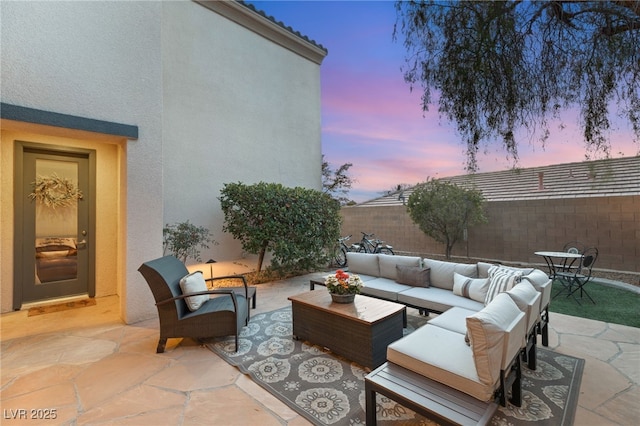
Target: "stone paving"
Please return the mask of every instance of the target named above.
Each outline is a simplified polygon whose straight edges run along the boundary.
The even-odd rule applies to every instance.
[[[158,336],[157,319],[125,326],[119,319],[119,300],[115,297],[99,298],[94,306],[30,317],[23,311],[1,315],[1,400],[3,425],[39,424],[180,425],[203,424],[228,425],[309,425],[307,421],[213,353],[189,339],[169,339],[165,354],[155,354]],[[550,349],[586,360],[575,425],[640,425],[640,329],[551,313]],[[308,290],[309,278],[318,274],[258,285],[257,312],[270,311],[288,305],[287,296]],[[47,415],[56,419],[33,419]]]

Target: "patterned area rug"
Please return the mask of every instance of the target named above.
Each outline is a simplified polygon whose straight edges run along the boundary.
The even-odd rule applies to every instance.
[[[208,348],[239,369],[275,396],[313,423],[319,425],[365,425],[365,404],[364,377],[369,371],[322,348],[292,339],[292,318],[290,306],[278,310],[252,316],[249,326],[244,328],[239,340],[239,351],[235,352],[234,337],[206,344]],[[535,421],[537,425],[571,425],[575,414],[584,360],[539,349],[537,370],[533,372],[523,367],[523,407],[500,407],[491,423],[500,426],[523,425]],[[435,423],[378,394],[377,405],[378,424],[386,425],[426,425]],[[428,322],[425,318],[409,315],[405,335]]]

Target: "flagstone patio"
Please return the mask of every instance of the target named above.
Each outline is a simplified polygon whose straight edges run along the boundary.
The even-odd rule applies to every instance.
[[[2,424],[109,424],[136,425],[151,424],[174,425],[202,424],[247,425],[309,425],[307,421],[209,350],[189,339],[169,339],[166,353],[155,354],[158,336],[157,319],[125,326],[119,319],[118,297],[99,298],[96,305],[30,317],[23,311],[1,315],[1,385]],[[640,329],[551,313],[550,349],[586,360],[575,425],[636,425],[640,419]],[[269,311],[285,306],[289,295],[307,291],[310,277],[317,277],[322,274],[313,274],[258,286],[258,307],[253,313]],[[31,420],[32,409],[50,410],[49,414],[55,413],[55,420]],[[42,415],[48,411],[33,412]]]

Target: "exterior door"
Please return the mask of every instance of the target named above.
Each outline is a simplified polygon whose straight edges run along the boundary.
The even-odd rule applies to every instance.
[[[59,150],[26,144],[16,148],[22,150],[22,179],[18,197],[20,201],[16,206],[22,218],[16,229],[17,251],[16,285],[14,293],[14,309],[20,309],[22,303],[86,294],[91,297],[95,296],[94,258],[94,228],[93,187],[95,169],[93,165],[93,151],[71,150]]]

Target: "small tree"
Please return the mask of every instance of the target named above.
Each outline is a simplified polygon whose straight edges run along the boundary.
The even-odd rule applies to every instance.
[[[352,186],[356,181],[347,174],[349,169],[352,167],[352,163],[346,163],[342,165],[337,169],[333,170],[328,162],[324,160],[324,156],[323,154],[322,169],[322,179],[323,193],[327,194],[335,199],[342,205],[352,204],[354,202],[347,197],[348,193]]]
[[[172,253],[184,263],[190,257],[199,262],[201,261],[199,248],[209,248],[208,243],[218,244],[211,238],[209,230],[204,227],[193,225],[188,220],[185,222],[178,223],[171,225],[167,224],[163,229],[163,254],[167,254],[167,251]]]
[[[267,252],[272,252],[271,268],[282,273],[312,270],[328,263],[328,250],[334,247],[340,231],[339,203],[328,195],[316,190],[301,188],[288,188],[278,184],[261,182],[253,185],[238,183],[225,184],[219,197],[225,218],[223,230],[230,233],[241,242],[244,250],[250,253],[258,254],[258,271],[261,271],[264,257]]]
[[[484,213],[484,199],[480,191],[462,188],[450,182],[432,179],[417,185],[408,200],[408,211],[411,218],[423,232],[437,241],[445,244],[446,258],[450,259],[453,246],[464,234],[465,229],[469,226],[479,223],[485,223],[487,220]]]

